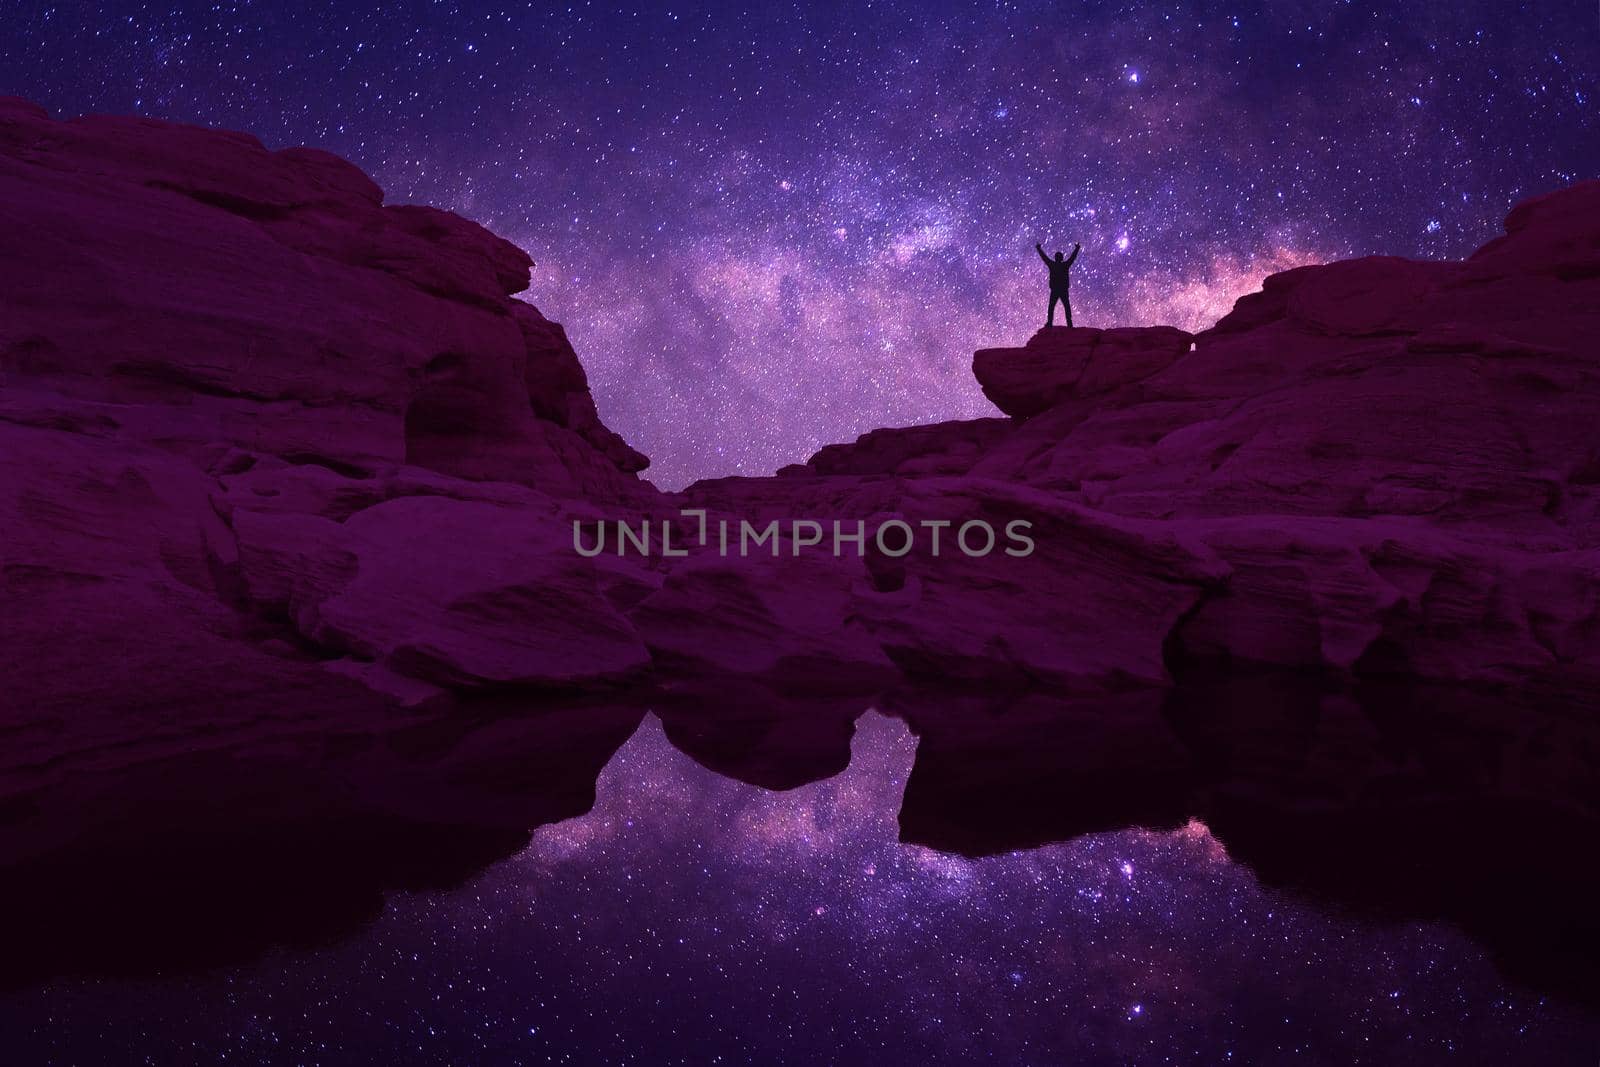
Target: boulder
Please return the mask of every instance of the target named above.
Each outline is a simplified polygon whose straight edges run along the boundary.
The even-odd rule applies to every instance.
[[[1134,384],[1170,366],[1191,347],[1192,335],[1172,327],[1102,329],[1047,326],[1037,331],[1022,348],[993,348],[977,350],[971,366],[986,396],[1004,413],[1020,419],[1036,415],[1069,398],[1097,396]]]

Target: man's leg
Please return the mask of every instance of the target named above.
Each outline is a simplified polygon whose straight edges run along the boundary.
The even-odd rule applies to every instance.
[[[1065,321],[1065,325],[1069,328],[1073,327],[1073,322],[1069,294],[1063,294],[1061,298]]]
[[[1047,326],[1053,326],[1056,304],[1060,297],[1055,292],[1051,292],[1049,299],[1047,318]]]

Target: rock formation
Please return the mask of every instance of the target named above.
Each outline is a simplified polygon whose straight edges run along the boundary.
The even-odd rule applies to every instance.
[[[642,646],[571,551],[558,500],[619,504],[656,495],[635,473],[647,463],[599,421],[582,368],[560,327],[511,296],[528,285],[530,261],[522,251],[462,218],[425,207],[383,205],[380,190],[350,163],[308,148],[269,152],[249,136],[118,117],[59,122],[14,99],[0,105],[0,447],[8,672],[14,705],[85,722],[135,713],[209,718],[241,703],[305,705],[307,687],[342,701],[347,687],[415,700],[432,691],[424,681],[584,680],[628,673],[648,660]],[[405,661],[409,674],[391,677],[387,660]],[[534,623],[556,618],[560,637]]]
[[[1192,348],[1193,336],[1171,327],[1100,329],[1044,327],[1021,349],[999,348],[979,350],[974,356],[973,371],[987,398],[1008,415],[1022,419],[1039,414],[1064,401],[1106,394],[1168,368]]]
[[[5,651],[0,856],[9,871],[61,853],[63,869],[187,810],[202,791],[282,845],[334,811],[349,815],[338,851],[375,824],[446,837],[483,815],[450,761],[496,781],[549,762],[542,733],[492,742],[468,723],[534,707],[545,693],[580,711],[614,697],[583,764],[598,768],[647,698],[685,751],[775,788],[839,769],[854,716],[886,690],[917,687],[908,720],[931,741],[908,806],[911,833],[973,851],[989,846],[959,821],[968,795],[1007,781],[1056,790],[1060,761],[964,756],[985,736],[1087,737],[1088,768],[1126,767],[1146,793],[1076,808],[1069,829],[1232,815],[1232,755],[1189,768],[1219,728],[1195,678],[1271,669],[1312,687],[1428,684],[1435,708],[1462,682],[1488,701],[1502,687],[1592,703],[1600,665],[1600,182],[1587,182],[1516,207],[1500,236],[1463,263],[1367,258],[1276,274],[1210,330],[1047,328],[1022,347],[978,351],[973,371],[1004,417],[875,431],[766,478],[712,480],[666,495],[637,478],[647,461],[603,425],[565,332],[515,295],[529,285],[529,258],[470,221],[422,206],[385,206],[375,185],[347,162],[309,148],[269,152],[250,136],[114,117],[55,122],[29,103],[0,100],[0,646]],[[693,542],[679,509],[703,509],[706,523],[784,523],[781,541],[744,556]],[[588,557],[573,548],[573,522],[652,524],[657,552]],[[1568,785],[1540,759],[1512,790],[1593,817],[1582,753]],[[959,551],[954,531],[979,519],[995,530],[1026,522],[1032,554]],[[903,555],[875,544],[871,531],[893,521],[919,532],[947,523],[942,553],[920,534]],[[1003,728],[962,708],[994,703],[1006,689],[1037,710]],[[1326,802],[1251,781],[1270,817]],[[582,808],[582,782],[562,780],[537,818]],[[1360,809],[1362,826],[1383,822],[1385,768]],[[860,550],[831,551],[832,522],[868,531]],[[795,554],[792,520],[816,520],[823,543]],[[503,854],[517,834],[491,818],[485,854]],[[1012,827],[1023,839],[1063,832],[1054,815]],[[1152,736],[1186,707],[1192,736]],[[660,552],[660,522],[671,519],[683,557]],[[425,784],[415,797],[379,786],[397,774]],[[17,899],[48,899],[48,878]],[[259,770],[259,790],[229,768]]]
[[[973,372],[1007,417],[873,432],[766,479],[719,479],[667,496],[635,477],[646,461],[600,422],[580,364],[561,328],[512,295],[528,285],[528,257],[469,221],[424,207],[383,205],[380,190],[347,162],[306,148],[269,152],[251,137],[128,118],[54,122],[30,104],[0,105],[1,403],[8,643],[23,652],[11,683],[36,708],[176,708],[274,702],[274,692],[358,686],[379,702],[412,705],[503,686],[589,688],[665,675],[730,674],[811,690],[864,690],[899,674],[1105,692],[1169,685],[1174,664],[1211,659],[1336,673],[1589,689],[1600,665],[1596,541],[1600,184],[1587,183],[1517,207],[1502,236],[1462,264],[1371,258],[1277,274],[1212,329],[1193,337],[1173,328],[1043,329],[1022,348],[979,350]],[[739,558],[693,544],[688,559],[576,554],[572,521],[659,520],[696,506],[724,520],[1029,525],[1033,555],[933,553],[924,538],[902,557],[873,545]]]
[[[776,479],[699,483],[688,497],[726,510],[1030,519],[1039,528],[1037,555],[1026,561],[934,560],[920,550],[892,567],[910,577],[893,611],[868,587],[857,609],[883,647],[907,669],[964,673],[978,661],[1021,675],[1090,686],[1161,683],[1164,666],[1205,659],[1318,671],[1592,691],[1600,664],[1596,495],[1600,450],[1600,183],[1590,182],[1520,205],[1507,219],[1506,233],[1463,263],[1420,263],[1381,256],[1276,274],[1213,328],[1191,338],[1173,329],[1043,329],[1022,348],[979,350],[973,368],[987,395],[1015,418],[871,432],[852,446],[832,446]]]

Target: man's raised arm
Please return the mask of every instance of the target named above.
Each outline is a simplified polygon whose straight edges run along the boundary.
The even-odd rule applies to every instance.
[[[1052,262],[1043,249],[1041,244],[1036,243],[1035,247],[1041,259],[1048,265]]]
[[[1073,251],[1066,261],[1066,264],[1069,268],[1078,256],[1081,249],[1081,245],[1075,242]]]

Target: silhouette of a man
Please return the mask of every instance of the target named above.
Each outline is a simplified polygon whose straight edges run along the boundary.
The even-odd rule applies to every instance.
[[[1057,251],[1053,259],[1046,255],[1041,245],[1036,243],[1036,250],[1048,268],[1050,292],[1047,316],[1047,326],[1053,326],[1056,303],[1060,302],[1064,312],[1066,327],[1073,327],[1069,295],[1069,271],[1079,254],[1082,245],[1075,243],[1071,256],[1064,258],[1063,252]]]

